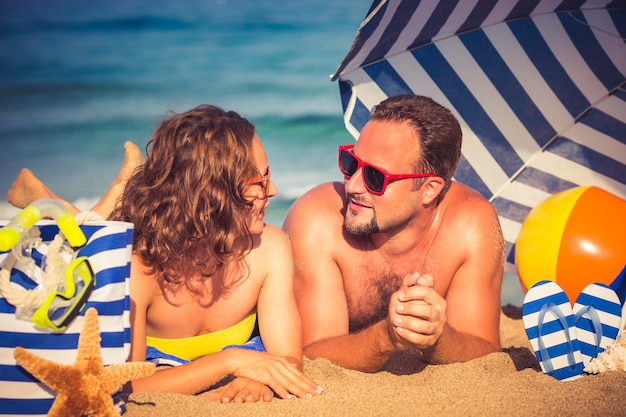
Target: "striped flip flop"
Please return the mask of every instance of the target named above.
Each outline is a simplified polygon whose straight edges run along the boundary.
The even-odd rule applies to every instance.
[[[622,308],[620,300],[615,291],[600,282],[586,286],[578,297],[573,307],[574,319],[583,362],[585,366],[608,346],[614,342],[618,335],[622,319]]]
[[[540,281],[529,289],[524,299],[522,310],[523,322],[531,345],[544,373],[562,381],[572,380],[582,376],[584,367],[577,337],[574,316],[570,302],[566,294],[556,282],[550,281]]]

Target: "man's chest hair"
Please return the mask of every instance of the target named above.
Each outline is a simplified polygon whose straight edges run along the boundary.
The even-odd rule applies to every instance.
[[[365,328],[383,319],[387,316],[389,302],[392,294],[398,290],[402,283],[403,276],[392,274],[379,274],[375,275],[369,274],[363,274],[356,277],[352,277],[349,287],[346,287],[346,296],[348,307],[350,325],[350,333],[356,332]]]

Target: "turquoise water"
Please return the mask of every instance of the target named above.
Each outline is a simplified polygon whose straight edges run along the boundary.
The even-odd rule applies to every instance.
[[[267,221],[280,226],[287,209],[298,196],[319,182],[342,179],[336,167],[336,147],[353,140],[344,127],[338,85],[328,80],[349,49],[358,27],[370,7],[370,0],[215,0],[195,1],[173,0],[54,0],[4,0],[0,4],[0,193],[4,194],[21,168],[29,167],[57,193],[86,210],[104,193],[121,163],[123,142],[131,139],[143,149],[160,117],[169,110],[183,111],[205,102],[237,111],[254,122],[266,149],[279,195],[271,201]],[[506,278],[502,301],[520,305],[520,290],[516,278]],[[0,219],[10,219],[17,211],[1,199]]]
[[[121,162],[123,141],[130,140],[144,147],[161,115],[170,110],[183,111],[202,103],[213,103],[239,112],[253,121],[265,145],[279,193],[269,210],[269,221],[280,224],[285,210],[297,196],[316,183],[339,178],[335,164],[336,145],[352,140],[344,127],[337,85],[328,80],[348,49],[370,2],[364,0],[265,1],[261,0],[181,1],[21,1],[10,0],[0,3],[0,136],[3,150],[0,154],[0,192],[5,193],[22,167],[29,167],[58,193],[71,201],[87,207],[104,192]],[[12,212],[6,203],[0,207],[0,218],[10,217]]]

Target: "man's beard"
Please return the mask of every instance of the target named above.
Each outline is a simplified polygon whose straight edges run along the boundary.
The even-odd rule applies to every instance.
[[[346,208],[344,216],[344,229],[348,232],[354,235],[361,236],[367,235],[379,232],[379,226],[375,214],[369,223],[363,224],[354,224],[349,221],[350,212],[348,208]]]

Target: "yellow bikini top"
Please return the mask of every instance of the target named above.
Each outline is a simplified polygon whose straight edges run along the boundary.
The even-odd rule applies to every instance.
[[[219,351],[228,345],[235,344],[245,344],[250,338],[254,329],[256,320],[256,312],[252,312],[240,322],[228,328],[214,332],[186,338],[174,339],[166,339],[147,336],[147,345],[155,348],[164,353],[186,360],[194,360],[200,357]]]

